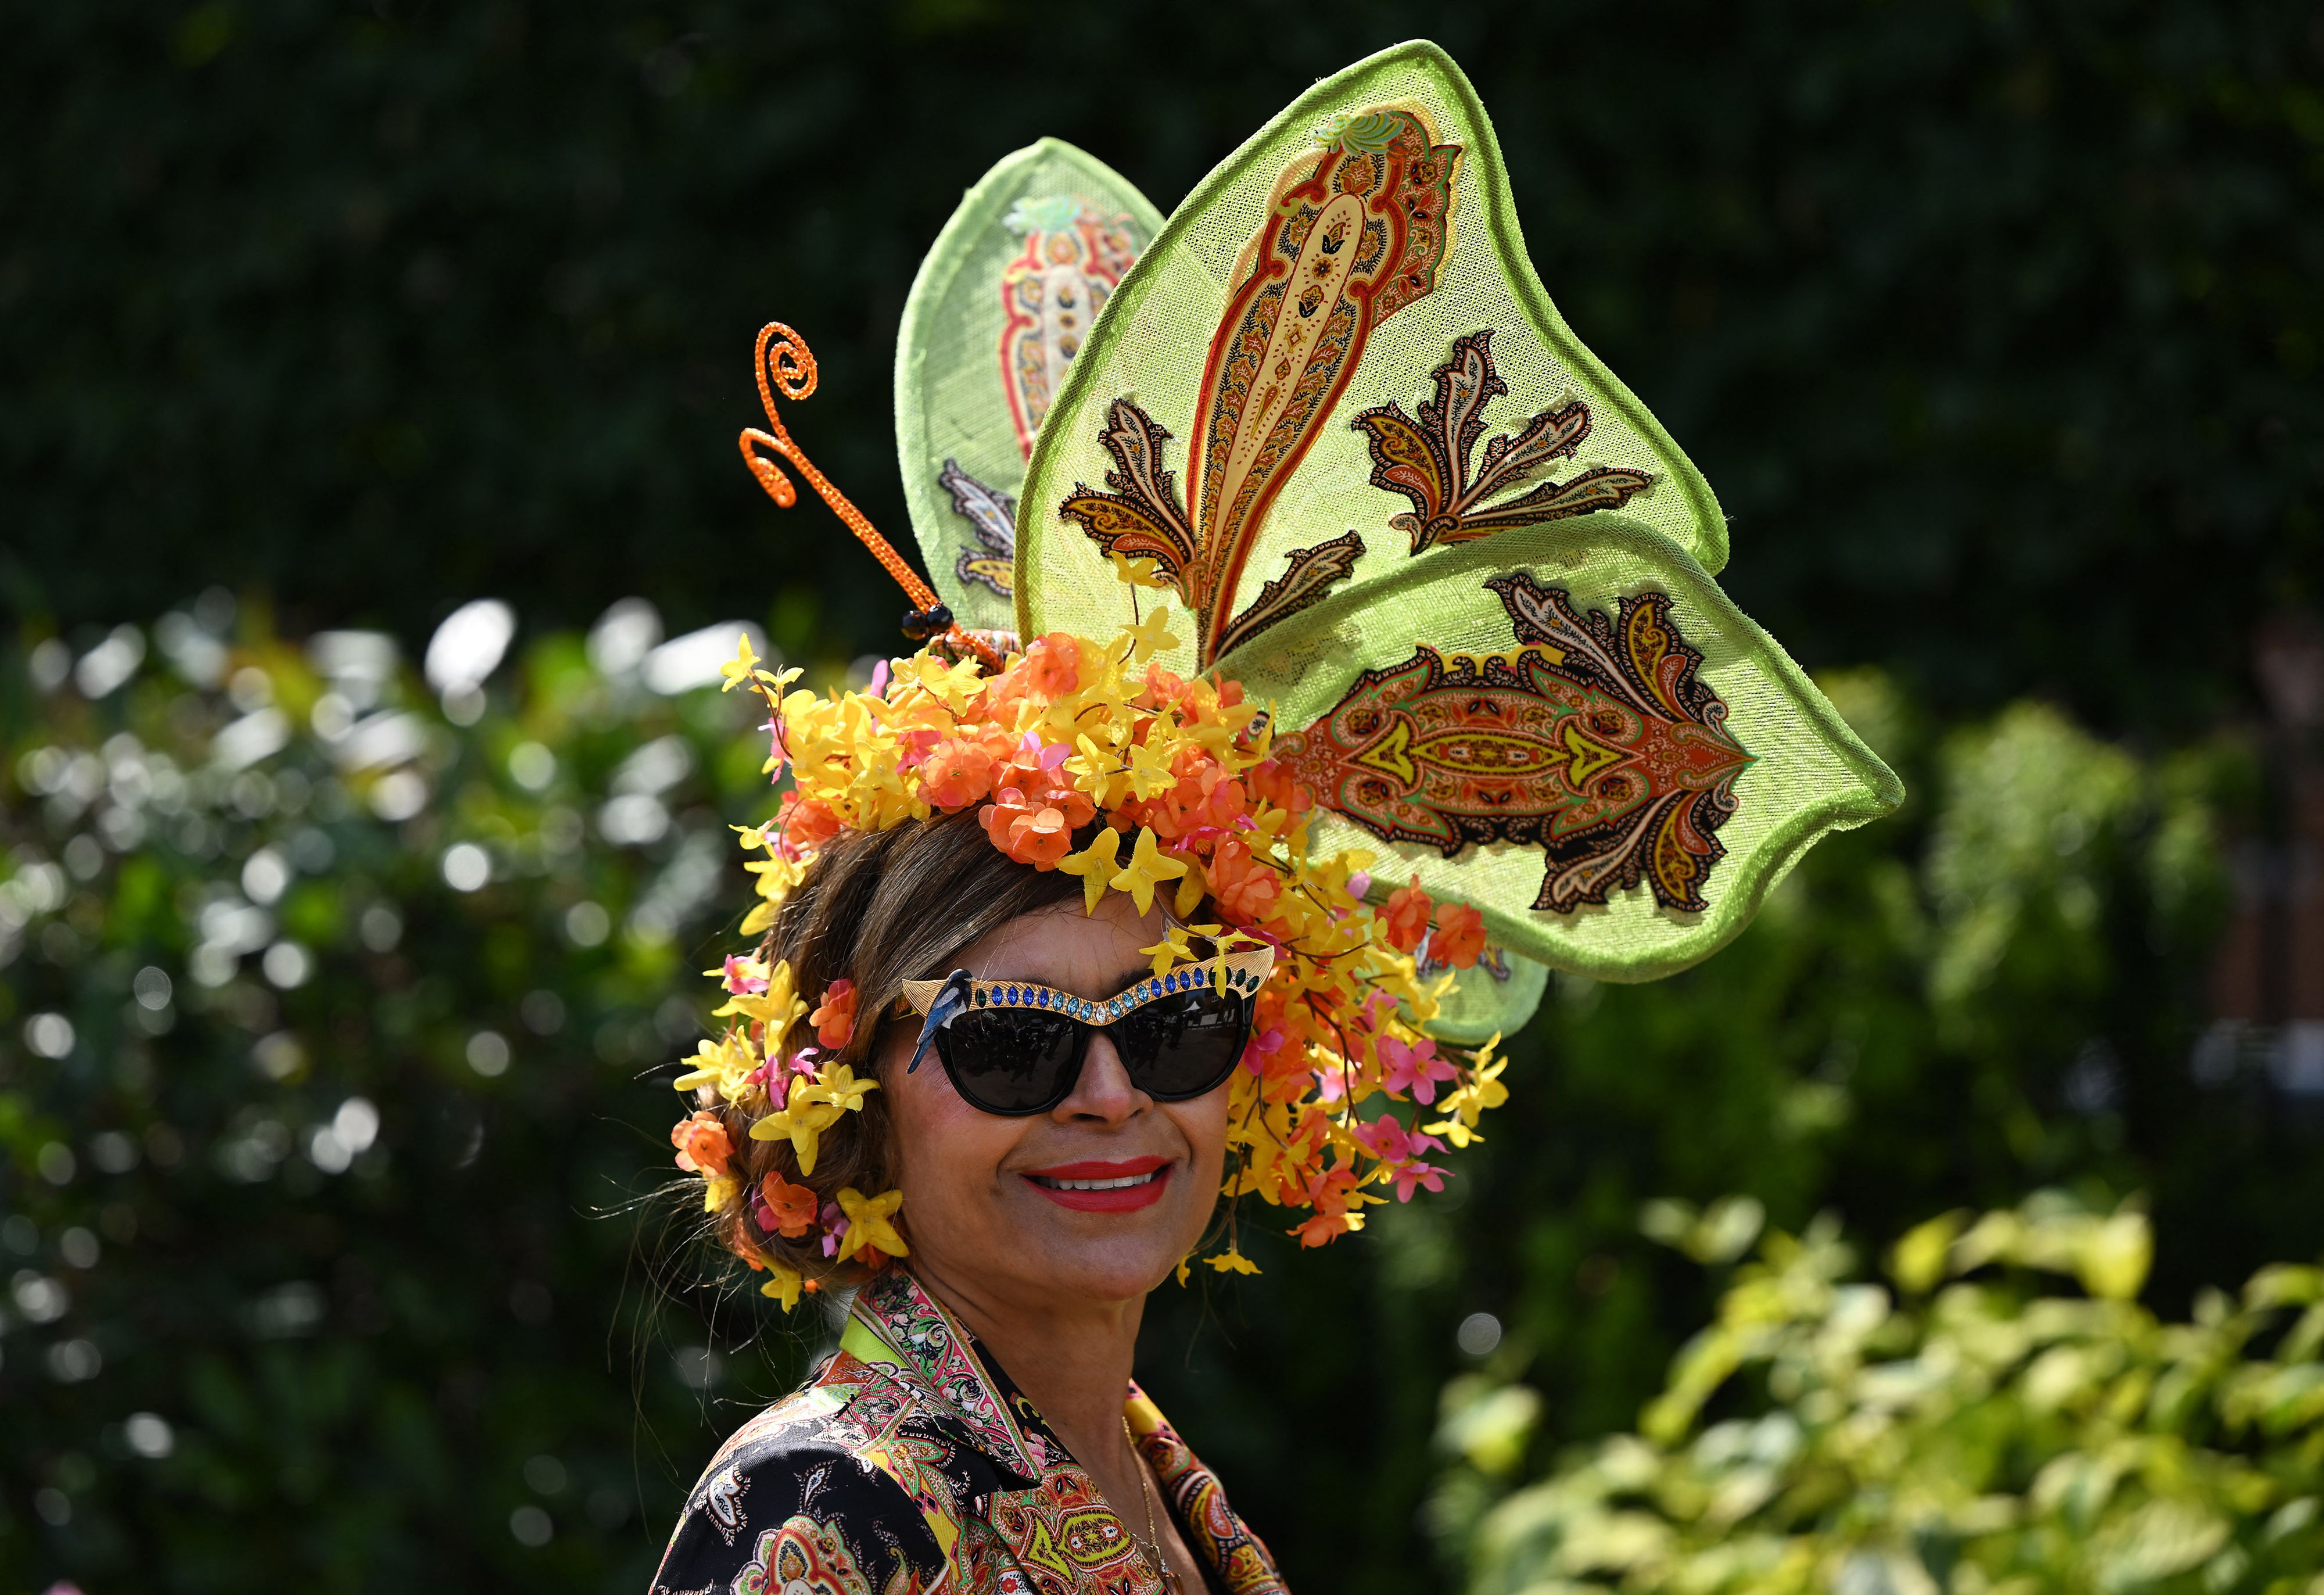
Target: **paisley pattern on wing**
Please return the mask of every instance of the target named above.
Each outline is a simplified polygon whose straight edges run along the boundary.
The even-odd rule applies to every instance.
[[[1107,216],[1090,199],[1071,195],[1020,198],[1003,220],[1003,226],[1026,239],[1021,253],[1003,268],[1001,288],[1005,320],[1000,352],[1003,384],[1021,452],[1029,456],[1039,426],[1072,359],[1079,353],[1097,314],[1139,253],[1134,220],[1129,214]]]
[[[1363,672],[1331,712],[1304,730],[1277,739],[1273,754],[1320,802],[1388,840],[1434,846],[1449,858],[1471,844],[1521,842],[1542,846],[1549,865],[1534,908],[1566,913],[1646,882],[1662,908],[1689,914],[1707,908],[1702,885],[1725,850],[1714,833],[1736,807],[1733,781],[1754,759],[1726,730],[1727,707],[1696,675],[1702,656],[1676,633],[1666,595],[1650,590],[1618,601],[1617,618],[1576,612],[1567,594],[1519,571],[1487,581],[1511,619],[1517,647],[1506,653],[1447,655],[1422,645],[1404,665]]]
[[[1364,410],[1351,424],[1368,436],[1374,466],[1370,484],[1407,496],[1415,511],[1390,517],[1389,526],[1408,534],[1415,556],[1437,545],[1467,541],[1499,531],[1620,506],[1652,485],[1653,476],[1640,470],[1601,466],[1587,469],[1566,483],[1546,482],[1515,498],[1489,506],[1483,501],[1540,474],[1559,458],[1571,457],[1589,434],[1592,419],[1587,403],[1578,400],[1536,413],[1517,434],[1496,436],[1486,445],[1481,470],[1471,479],[1471,457],[1489,401],[1509,392],[1492,363],[1489,327],[1455,340],[1449,361],[1434,371],[1434,398],[1419,405],[1416,420],[1392,401]]]
[[[1004,599],[1013,595],[1016,498],[991,487],[964,471],[954,458],[947,457],[938,475],[938,484],[949,493],[954,512],[971,523],[980,546],[962,549],[954,567],[962,581],[978,583]]]
[[[1059,507],[1104,549],[1157,559],[1196,617],[1202,665],[1318,598],[1352,567],[1352,558],[1301,549],[1289,570],[1238,618],[1233,604],[1268,511],[1305,457],[1357,370],[1368,337],[1386,318],[1432,290],[1447,246],[1459,144],[1441,143],[1419,111],[1397,106],[1340,117],[1317,135],[1323,152],[1294,161],[1278,179],[1268,212],[1242,252],[1224,311],[1212,339],[1191,429],[1194,449],[1186,500],[1180,502],[1159,448],[1170,433],[1126,394],[1111,402],[1102,444],[1122,468],[1107,475],[1108,494],[1078,484]]]

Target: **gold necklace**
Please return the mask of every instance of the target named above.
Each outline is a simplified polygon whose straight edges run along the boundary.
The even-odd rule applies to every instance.
[[[1160,1550],[1157,1542],[1153,1489],[1148,1468],[1139,1452],[1125,1415],[1122,1420],[1122,1431],[1139,1479],[1146,1511],[1147,1535],[1141,1539],[1125,1526],[1152,1564],[1170,1595],[1179,1595],[1181,1586],[1177,1576]]]

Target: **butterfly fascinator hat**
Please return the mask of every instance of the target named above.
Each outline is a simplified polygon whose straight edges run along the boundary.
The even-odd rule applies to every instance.
[[[923,1048],[960,1015],[998,1006],[1127,1028],[1186,990],[1211,994],[1232,1107],[1225,1224],[1210,1266],[1248,1271],[1237,1228],[1277,1207],[1304,1244],[1360,1230],[1365,1207],[1434,1188],[1507,1091],[1497,1039],[1532,1012],[1549,969],[1628,982],[1679,972],[1731,940],[1807,847],[1895,808],[1902,788],[1792,660],[1720,588],[1728,530],[1711,486],[1649,411],[1565,325],[1527,259],[1492,125],[1460,68],[1431,43],[1391,48],[1310,88],[1204,179],[1166,219],[1110,168],[1056,140],[1010,155],[968,193],[920,270],[901,325],[896,381],[899,460],[924,577],[807,461],[778,411],[813,392],[814,359],[797,333],[771,325],[756,356],[769,427],[743,434],[744,456],[779,504],[801,474],[899,576],[917,647],[858,691],[816,694],[743,651],[728,681],[769,701],[779,807],[746,835],[761,899],[742,931],[761,939],[834,837],[973,810],[993,845],[1031,868],[1076,874],[1092,909],[1111,890],[1161,916],[1151,980],[1118,996],[997,986],[943,972],[873,1000],[918,1014]],[[698,1106],[673,1135],[711,1210],[782,1216],[738,1175],[740,1138],[788,1142],[775,1183],[804,1208],[816,1148],[878,1084],[857,1073],[853,989],[800,992],[764,938],[718,970],[729,1026],[678,1078]],[[868,1268],[908,1250],[899,1194],[846,1191],[800,1234]],[[769,1238],[769,1294],[796,1301],[802,1270]]]

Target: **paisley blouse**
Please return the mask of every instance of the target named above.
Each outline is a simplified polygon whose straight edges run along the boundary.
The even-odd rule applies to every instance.
[[[900,1268],[879,1277],[859,1293],[837,1351],[803,1388],[752,1418],[719,1450],[692,1492],[653,1583],[651,1595],[1161,1595],[1164,1584],[1122,1522],[1023,1395],[953,1315]],[[1228,1506],[1218,1482],[1134,1383],[1124,1413],[1167,1507],[1214,1595],[1287,1595],[1268,1550]]]

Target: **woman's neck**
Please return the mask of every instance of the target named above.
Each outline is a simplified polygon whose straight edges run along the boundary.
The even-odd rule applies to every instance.
[[[1076,1459],[1104,1472],[1104,1463],[1124,1448],[1120,1427],[1144,1303],[1142,1296],[1117,1303],[1043,1303],[1038,1307],[996,1296],[922,1259],[915,1259],[915,1276],[975,1335]]]

